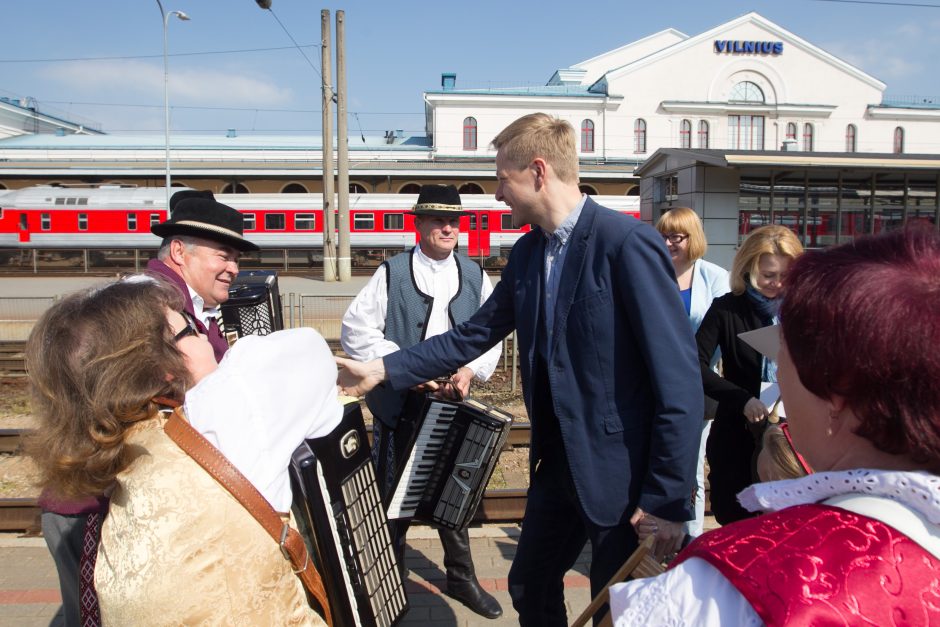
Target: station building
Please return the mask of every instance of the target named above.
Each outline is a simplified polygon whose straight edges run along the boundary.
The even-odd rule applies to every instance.
[[[670,28],[554,72],[545,84],[514,88],[464,89],[455,74],[443,73],[440,88],[424,92],[425,136],[410,137],[391,130],[385,136],[350,142],[350,185],[356,193],[415,193],[420,183],[454,183],[466,194],[495,192],[494,158],[489,141],[511,121],[529,112],[544,111],[569,121],[577,129],[583,190],[589,194],[640,195],[644,218],[653,222],[667,207],[688,203],[704,217],[711,246],[710,259],[727,266],[740,239],[753,227],[774,221],[792,226],[809,246],[823,245],[915,219],[939,224],[937,186],[940,167],[940,105],[927,99],[893,98],[882,81],[755,13],[747,13],[694,36]],[[204,137],[174,134],[170,140],[174,183],[219,192],[321,192],[320,137],[243,136],[233,129],[224,136]],[[76,135],[67,131],[50,135],[26,135],[0,140],[0,187],[15,188],[41,183],[117,183],[162,186],[164,145],[160,137]]]

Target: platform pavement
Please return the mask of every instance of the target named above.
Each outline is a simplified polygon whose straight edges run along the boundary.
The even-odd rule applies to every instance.
[[[461,604],[440,593],[445,584],[442,549],[436,530],[417,525],[409,530],[405,561],[410,573],[406,584],[411,607],[401,626],[505,626],[518,624],[517,617],[511,606],[507,588],[506,579],[518,540],[519,526],[512,524],[486,525],[470,529],[471,547],[480,584],[498,599],[504,610],[503,616],[495,620],[486,620],[473,613]],[[59,609],[61,600],[55,566],[42,538],[20,537],[16,534],[1,533],[0,541],[0,627],[45,627],[51,624]],[[589,584],[587,576],[591,550],[587,547],[565,579],[565,595],[570,619],[575,618],[590,602]]]

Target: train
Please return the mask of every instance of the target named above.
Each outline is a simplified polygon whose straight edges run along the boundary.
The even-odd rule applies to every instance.
[[[83,266],[86,272],[100,264],[109,269],[116,266],[137,268],[154,254],[161,240],[150,233],[150,226],[167,219],[165,187],[95,186],[38,186],[0,192],[0,269],[52,269],[61,266]],[[321,265],[324,230],[322,194],[292,194],[219,194],[217,200],[242,212],[245,237],[263,249],[244,258],[243,267],[296,269]],[[349,194],[350,244],[354,267],[374,268],[389,256],[413,246],[417,241],[411,209],[418,198],[413,194]],[[461,218],[458,248],[487,267],[502,266],[512,246],[530,227],[513,225],[509,207],[489,196],[465,194],[461,199],[468,214]],[[639,218],[639,198],[635,196],[594,196],[600,204]]]

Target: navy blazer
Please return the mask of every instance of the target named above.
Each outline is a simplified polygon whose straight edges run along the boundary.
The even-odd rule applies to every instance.
[[[671,521],[691,519],[691,499],[703,411],[703,393],[694,338],[676,284],[673,266],[661,237],[650,225],[600,206],[588,197],[569,240],[555,312],[555,327],[548,365],[549,390],[532,388],[544,261],[545,236],[538,227],[518,240],[493,294],[471,319],[448,332],[383,358],[393,388],[404,389],[465,365],[516,329],[521,353],[524,400],[532,420],[533,442],[538,442],[539,416],[532,413],[534,395],[550,392],[575,486],[584,512],[596,525],[609,526],[626,523],[636,507]],[[541,455],[532,448],[530,472]]]

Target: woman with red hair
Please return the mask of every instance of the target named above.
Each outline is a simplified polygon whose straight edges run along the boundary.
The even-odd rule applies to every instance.
[[[733,624],[740,625],[871,624],[940,625],[940,341],[940,234],[932,230],[907,230],[861,239],[836,248],[806,253],[792,264],[780,313],[780,333],[772,326],[753,345],[778,362],[778,375],[794,445],[816,472],[806,477],[751,486],[738,495],[743,506],[764,515],[713,530],[693,542],[662,576],[614,586],[610,600],[617,624]]]

